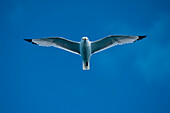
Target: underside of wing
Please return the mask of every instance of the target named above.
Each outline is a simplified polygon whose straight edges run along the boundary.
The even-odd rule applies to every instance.
[[[51,37],[49,38],[32,39],[23,39],[29,42],[32,42],[32,44],[36,44],[36,45],[49,47],[51,46],[55,47],[60,48],[73,53],[80,54],[80,46],[79,42],[76,42],[72,41],[59,37]]]
[[[92,53],[93,54],[108,48],[116,45],[120,45],[128,43],[132,43],[138,40],[145,38],[147,36],[135,36],[121,35],[112,35],[107,37],[106,37],[102,39],[95,41],[91,43]]]

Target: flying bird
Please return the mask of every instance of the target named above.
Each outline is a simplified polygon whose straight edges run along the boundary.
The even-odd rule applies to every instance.
[[[111,35],[96,41],[90,42],[88,38],[87,37],[83,37],[80,42],[77,42],[73,41],[60,37],[51,37],[47,38],[31,39],[24,39],[24,40],[40,46],[44,46],[48,47],[52,46],[58,48],[60,48],[73,53],[77,54],[81,56],[83,61],[83,70],[89,70],[90,68],[90,61],[91,55],[96,53],[98,52],[114,46],[116,45],[120,45],[128,43],[132,43],[142,39],[146,37],[146,35],[144,36],[137,36],[119,35]]]

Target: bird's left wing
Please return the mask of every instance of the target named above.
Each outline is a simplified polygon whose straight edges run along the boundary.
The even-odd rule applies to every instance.
[[[145,38],[147,36],[135,36],[121,35],[113,35],[106,37],[102,39],[95,41],[91,43],[92,53],[93,54],[95,53],[103,50],[116,45],[120,45],[128,43],[132,43],[138,40]]]
[[[25,41],[32,42],[32,44],[36,44],[36,45],[49,47],[51,46],[55,47],[60,48],[73,53],[80,54],[80,46],[79,42],[76,42],[69,40],[59,37],[51,37],[49,38],[32,39],[24,39]]]

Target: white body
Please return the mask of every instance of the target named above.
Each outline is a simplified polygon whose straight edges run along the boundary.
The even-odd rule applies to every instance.
[[[87,37],[83,37],[80,43],[80,54],[82,58],[83,62],[83,70],[89,70],[90,69],[90,65],[89,61],[90,63],[91,51],[91,43],[88,39]]]

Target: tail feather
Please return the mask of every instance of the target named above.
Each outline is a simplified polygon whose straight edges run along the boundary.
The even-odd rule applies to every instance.
[[[89,70],[90,69],[89,62],[83,62],[83,70]]]

